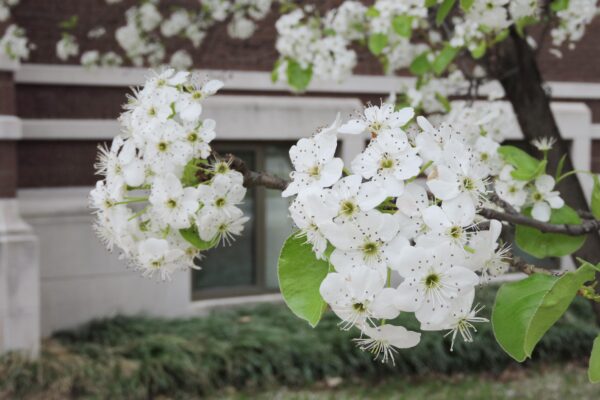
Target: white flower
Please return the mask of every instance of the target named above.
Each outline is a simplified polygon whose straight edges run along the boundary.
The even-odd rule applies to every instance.
[[[399,219],[400,229],[400,234],[410,239],[414,239],[424,231],[423,211],[429,206],[429,202],[427,192],[423,186],[415,182],[411,182],[405,186],[404,192],[396,198],[396,205],[398,212],[394,215]]]
[[[114,139],[110,149],[100,146],[98,161],[96,165],[97,173],[102,174],[107,176],[108,180],[118,180],[122,179],[124,183],[132,187],[137,187],[142,185],[145,180],[145,167],[143,161],[137,157],[137,150],[135,145],[132,140],[124,140],[119,136]]]
[[[173,272],[179,268],[178,260],[186,254],[182,250],[170,248],[168,241],[163,239],[149,238],[139,243],[138,247],[139,259],[140,263],[139,267],[143,272],[144,276],[152,277],[154,274],[158,274],[162,280],[170,280]]]
[[[243,216],[243,212],[238,208],[231,208],[228,215],[221,212],[205,211],[201,213],[197,221],[197,225],[200,238],[205,241],[210,242],[215,241],[224,244],[230,245],[233,240],[243,232],[244,225],[249,219],[249,217]]]
[[[79,52],[79,48],[76,37],[70,34],[63,34],[62,38],[56,45],[56,54],[59,59],[63,61],[67,60],[72,56],[77,56]]]
[[[321,197],[325,207],[330,208],[337,220],[346,220],[355,218],[361,211],[368,211],[373,208],[368,199],[368,188],[362,187],[362,177],[358,175],[350,175],[341,179],[329,190],[324,190]]]
[[[467,207],[478,207],[487,191],[486,186],[486,181],[487,175],[485,169],[480,166],[476,161],[474,155],[466,145],[460,141],[450,139],[444,146],[444,157],[428,176],[427,184],[432,193],[447,204],[451,203],[456,207],[467,202],[471,202]]]
[[[172,54],[169,63],[170,66],[177,69],[189,69],[193,64],[193,60],[190,54],[186,50],[180,49]]]
[[[343,165],[342,159],[334,158],[335,150],[337,146],[337,139],[335,135],[325,134],[318,134],[314,137],[300,139],[297,144],[291,147],[290,152],[290,158],[295,169],[290,175],[292,180],[286,189],[282,194],[283,198],[296,194],[303,189],[311,187],[320,188],[331,186],[341,177]]]
[[[227,26],[227,31],[230,37],[238,39],[246,39],[253,35],[256,28],[256,24],[251,20],[242,16],[241,16],[235,14],[233,18]]]
[[[183,188],[180,181],[174,174],[171,173],[163,177],[158,177],[154,179],[149,200],[153,207],[152,211],[163,223],[176,229],[188,228],[192,222],[191,218],[195,213],[199,206],[198,198],[199,194],[197,189],[192,187]]]
[[[496,192],[500,198],[508,203],[517,210],[520,210],[527,200],[528,193],[525,187],[528,182],[514,179],[511,174],[514,170],[513,166],[507,164],[502,169],[495,183],[495,188]]]
[[[322,282],[320,286],[320,294],[342,321],[342,329],[349,329],[353,326],[357,325],[361,326],[374,318],[394,319],[400,312],[394,307],[392,299],[395,293],[394,289],[384,287],[385,279],[376,272],[365,266],[359,266],[346,274],[335,272],[329,273]]]
[[[364,113],[360,118],[351,120],[339,128],[339,133],[352,134],[359,134],[365,132],[369,132],[373,138],[377,137],[380,133],[390,130],[400,129],[410,121],[414,115],[414,110],[411,108],[404,108],[398,111],[394,111],[395,106],[393,104],[385,103],[379,107],[373,106],[365,108]]]
[[[531,196],[531,200],[533,203],[533,207],[531,213],[532,217],[538,220],[545,222],[550,221],[551,209],[558,209],[564,207],[564,202],[558,191],[553,191],[555,183],[554,179],[549,175],[542,175],[535,179],[535,189]]]
[[[405,132],[399,130],[387,130],[380,133],[368,146],[364,151],[353,160],[352,167],[353,172],[371,180],[363,184],[365,189],[362,201],[366,206],[374,207],[380,203],[388,197],[395,197],[401,195],[404,187],[404,180],[414,177],[419,173],[422,160],[417,154],[417,150],[409,144]]]
[[[203,204],[202,213],[210,212],[223,214],[229,216],[236,215],[237,211],[236,205],[242,201],[246,192],[246,188],[239,184],[232,182],[231,178],[223,174],[219,174],[215,176],[210,184],[203,184],[198,187],[199,199]]]
[[[374,355],[376,360],[381,356],[381,362],[385,363],[390,359],[395,366],[394,360],[394,356],[397,352],[397,349],[402,349],[414,347],[420,342],[421,333],[410,331],[403,327],[387,324],[379,326],[373,327],[366,325],[361,328],[362,333],[368,336],[354,339],[357,343],[361,350],[370,352]]]
[[[469,246],[472,250],[466,257],[466,265],[475,271],[481,271],[484,278],[490,275],[495,277],[503,274],[509,269],[508,258],[508,247],[499,247],[498,240],[502,230],[502,225],[500,221],[494,220],[490,220],[490,226],[489,230],[479,231],[470,236]]]
[[[552,149],[553,146],[556,142],[556,138],[550,137],[544,137],[540,138],[537,138],[532,141],[531,144],[536,147],[539,151],[546,152]]]
[[[461,250],[453,246],[444,245],[436,247],[405,247],[402,253],[402,263],[401,268],[397,269],[405,279],[398,288],[394,300],[397,308],[402,311],[415,312],[416,318],[420,321],[422,326],[439,324],[450,314],[452,302],[458,297],[472,289],[479,283],[479,279],[475,273],[462,265],[464,261]]]
[[[290,215],[296,226],[300,229],[299,236],[305,237],[307,243],[311,244],[314,252],[318,259],[325,259],[324,254],[327,248],[327,240],[320,227],[336,216],[336,212],[335,208],[327,207],[316,190],[306,190],[301,192],[290,206]]]
[[[223,87],[223,82],[218,80],[210,80],[200,87],[195,87],[188,93],[184,93],[176,100],[175,107],[180,114],[180,116],[183,120],[192,121],[196,120],[201,115],[202,109],[201,103],[208,97],[216,93],[219,89]]]
[[[473,341],[473,332],[478,332],[474,323],[485,323],[490,321],[486,318],[476,316],[483,309],[483,305],[472,308],[475,293],[474,289],[462,294],[462,295],[452,303],[450,312],[445,320],[438,324],[430,324],[422,327],[423,330],[450,330],[446,335],[451,335],[451,345],[450,349],[452,352],[456,337],[460,333],[463,341],[469,343]]]
[[[327,239],[336,247],[330,257],[330,261],[335,267],[337,272],[347,272],[361,265],[365,265],[377,270],[382,276],[386,276],[388,266],[398,266],[401,261],[399,257],[399,250],[408,245],[407,239],[397,234],[399,230],[398,220],[391,215],[372,210],[366,213],[360,213],[354,220],[341,223],[328,223],[322,224],[321,229]]]
[[[468,234],[466,228],[472,224],[474,213],[471,209],[466,210],[458,207],[447,207],[447,203],[443,202],[442,207],[436,206],[431,206],[423,210],[423,222],[431,229],[426,234],[418,238],[418,243],[424,245],[432,245],[445,243],[452,244],[460,248],[464,247],[468,240]],[[467,199],[465,206],[470,207],[471,205]]]

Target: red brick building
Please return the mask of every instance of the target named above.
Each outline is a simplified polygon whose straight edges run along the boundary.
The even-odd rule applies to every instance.
[[[74,14],[80,18],[75,32],[82,50],[117,48],[111,33],[123,22],[124,12],[133,2],[127,1],[108,7],[104,0],[71,0],[55,1],[24,0],[13,10],[12,21],[25,28],[31,41],[37,46],[25,64],[0,61],[0,342],[0,349],[32,347],[40,331],[44,336],[57,329],[73,326],[95,317],[123,313],[150,313],[172,316],[199,312],[223,304],[277,299],[276,260],[280,245],[291,229],[287,216],[287,204],[277,195],[260,188],[249,191],[244,211],[253,217],[244,237],[231,248],[208,253],[202,273],[179,274],[172,283],[158,285],[142,278],[103,248],[91,230],[92,217],[87,207],[87,194],[96,180],[93,167],[98,144],[110,140],[118,131],[117,118],[130,86],[142,83],[147,70],[136,68],[87,69],[77,64],[78,58],[67,64],[57,59],[54,48],[61,34],[57,24]],[[230,39],[223,24],[213,28],[199,49],[193,50],[188,43],[176,40],[168,44],[169,51],[183,46],[193,54],[196,68],[225,81],[225,89],[207,104],[205,113],[217,121],[218,147],[236,152],[257,169],[270,169],[282,175],[288,174],[287,151],[291,142],[310,134],[317,127],[330,123],[337,111],[348,114],[367,101],[378,102],[404,78],[383,76],[379,64],[368,52],[360,53],[356,75],[342,84],[315,81],[303,96],[290,94],[284,86],[271,84],[270,73],[278,54],[274,48],[276,11],[272,11],[248,41]],[[572,155],[578,168],[600,170],[600,20],[596,19],[574,51],[563,49],[563,60],[548,53],[546,43],[539,52],[539,62],[555,103],[554,107],[563,135],[572,141]],[[341,156],[348,159],[362,149],[363,142],[348,138],[341,143]],[[85,34],[95,25],[103,25],[110,34],[92,42]],[[183,0],[169,3],[196,3]],[[510,138],[519,139],[517,131]],[[337,2],[328,0],[323,6]]]

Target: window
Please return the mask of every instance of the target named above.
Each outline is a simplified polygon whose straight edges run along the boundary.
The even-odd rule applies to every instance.
[[[292,224],[288,217],[288,200],[281,198],[280,192],[258,187],[249,189],[241,207],[250,220],[246,223],[243,234],[229,246],[215,248],[203,253],[204,257],[199,263],[202,269],[192,271],[192,296],[194,300],[210,298],[237,296],[273,292],[278,290],[277,271],[277,260],[281,246],[292,231]],[[259,171],[264,170],[286,178],[291,170],[288,154],[290,143],[246,143],[222,142],[215,144],[215,149],[221,154],[232,153],[242,158],[251,169]]]

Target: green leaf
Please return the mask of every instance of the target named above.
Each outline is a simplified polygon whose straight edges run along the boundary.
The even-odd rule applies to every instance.
[[[589,382],[596,383],[600,382],[600,334],[594,341],[592,350],[589,362],[588,373]]]
[[[448,44],[446,44],[442,50],[437,56],[434,60],[432,65],[434,71],[436,75],[440,75],[454,59],[461,49],[454,47]]]
[[[494,44],[502,41],[506,39],[508,36],[510,32],[509,29],[503,29],[503,30],[499,32],[493,40],[493,42]]]
[[[533,179],[543,173],[545,170],[546,163],[536,159],[524,151],[514,146],[509,145],[499,146],[498,152],[504,160],[515,168],[511,175],[516,179],[528,181]]]
[[[438,9],[436,15],[436,23],[437,25],[441,25],[453,7],[456,1],[457,0],[444,0],[443,2]]]
[[[472,6],[474,2],[474,0],[460,0],[460,6],[463,11],[468,12]]]
[[[434,6],[437,5],[437,0],[425,0],[425,7],[429,8]]]
[[[278,81],[279,79],[279,68],[281,65],[281,59],[278,59],[275,63],[271,72],[271,81],[274,83]]]
[[[595,219],[600,219],[600,183],[599,179],[597,175],[593,175],[594,183],[592,194],[591,203],[591,211]]]
[[[200,169],[199,164],[206,164],[206,160],[195,158],[187,163],[184,168],[182,177],[181,182],[184,187],[196,186],[200,183],[197,174],[198,170]]]
[[[395,32],[399,35],[406,38],[410,38],[412,34],[412,25],[413,17],[408,15],[397,15],[392,21],[392,25]]]
[[[451,105],[447,97],[443,95],[438,92],[436,92],[435,95],[435,97],[438,101],[443,106],[444,110],[446,113],[450,112],[451,108]]]
[[[310,245],[306,243],[304,238],[298,237],[297,232],[289,237],[284,244],[279,257],[278,270],[279,287],[285,302],[294,314],[307,321],[313,328],[317,325],[326,307],[325,303],[320,294],[319,290],[321,283],[329,271],[329,263],[325,260],[318,260],[315,256]]]
[[[544,274],[534,274],[523,280],[503,284],[497,294],[491,319],[493,329],[496,339],[500,345],[511,357],[520,362],[531,356],[535,346],[552,325],[563,315],[576,295],[578,290],[585,282],[594,279],[594,270],[585,265],[575,271],[566,273],[561,277]]]
[[[552,0],[551,7],[550,5],[552,11],[556,12],[560,11],[565,10],[569,7],[569,0],[554,0],[553,2]]]
[[[210,241],[205,241],[200,238],[196,227],[195,226],[186,229],[182,229],[179,231],[182,237],[188,242],[201,251],[211,249],[209,248],[215,247],[218,243],[218,235]]]
[[[65,20],[59,23],[59,27],[64,30],[70,30],[76,28],[76,27],[78,23],[78,16],[76,15],[72,15],[72,16]]]
[[[312,65],[304,69],[301,67],[299,63],[294,60],[288,60],[286,72],[288,82],[291,87],[297,91],[303,91],[307,87],[310,82],[312,78]]]
[[[573,236],[555,233],[544,233],[534,228],[517,224],[515,231],[515,242],[519,248],[537,258],[558,257],[569,255],[578,250],[584,243],[586,239],[586,235],[578,236]],[[580,224],[581,220],[576,211],[566,205],[559,209],[553,209],[549,222],[553,224]],[[530,216],[531,212],[531,207],[523,211],[525,215]]]
[[[410,72],[415,75],[420,76],[431,70],[431,64],[428,58],[429,53],[430,52],[426,51],[414,58],[409,68]]]
[[[388,41],[387,35],[383,33],[376,33],[369,36],[368,41],[368,47],[372,54],[379,55],[387,45]]]
[[[559,161],[556,172],[555,177],[557,181],[559,177],[561,177],[563,169],[564,169],[564,164],[566,160],[567,154],[564,154]]]
[[[525,35],[524,28],[530,25],[532,25],[538,22],[538,19],[532,16],[527,16],[521,18],[517,20],[515,25],[517,33],[522,37]]]
[[[379,10],[377,10],[374,6],[370,6],[367,10],[365,15],[369,18],[374,18],[379,16],[380,14]]]
[[[474,59],[479,59],[484,56],[487,48],[487,45],[485,41],[481,41],[478,46],[471,50],[470,51],[470,52]]]

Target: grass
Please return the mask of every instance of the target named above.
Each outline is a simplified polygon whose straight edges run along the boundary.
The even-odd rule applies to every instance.
[[[419,347],[400,352],[394,366],[372,361],[370,354],[358,351],[351,340],[358,333],[339,331],[335,316],[327,314],[316,329],[297,319],[282,305],[265,305],[250,309],[220,311],[208,317],[171,320],[140,317],[120,317],[92,322],[76,330],[58,333],[44,343],[41,357],[36,361],[25,361],[17,355],[7,355],[0,359],[0,398],[125,398],[130,399],[153,398],[165,395],[171,398],[193,398],[232,389],[243,392],[285,387],[293,388],[308,387],[333,378],[350,382],[357,376],[362,382],[401,381],[408,376],[455,374],[485,371],[489,374],[498,374],[515,363],[496,344],[489,324],[482,325],[474,342],[469,344],[457,343],[451,353],[449,340],[439,333],[424,333]],[[555,363],[583,359],[589,355],[593,339],[598,333],[588,302],[577,300],[566,314],[538,345],[532,361],[525,364]],[[479,301],[490,311],[495,290],[488,288],[480,291]],[[402,323],[414,330],[417,326],[417,321],[401,315]]]
[[[229,393],[220,394],[218,398],[223,400],[270,399],[304,400],[369,399],[374,400],[385,399],[418,400],[416,399],[439,400],[457,399],[466,400],[515,400],[561,400],[568,399],[593,400],[598,398],[600,387],[587,382],[585,365],[571,363],[563,366],[553,365],[540,368],[512,368],[499,375],[474,374],[449,376],[431,375],[417,378],[411,377],[403,377],[399,379],[387,379],[376,384],[361,382],[329,379],[329,385],[325,381],[308,389],[298,390],[283,388],[268,391],[235,393],[231,388]]]

